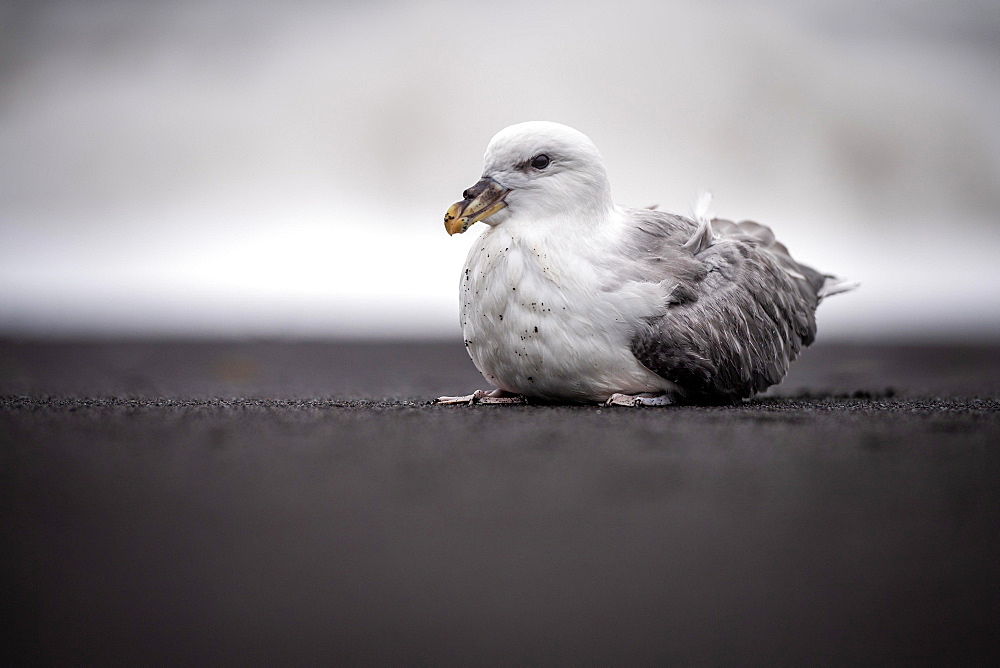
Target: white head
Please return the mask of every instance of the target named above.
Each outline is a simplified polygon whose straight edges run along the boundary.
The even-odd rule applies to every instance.
[[[585,135],[567,126],[552,122],[532,121],[509,126],[495,135],[486,149],[482,179],[464,193],[464,200],[453,205],[445,216],[445,225],[450,234],[462,232],[479,220],[495,226],[514,217],[528,216],[533,220],[569,216],[580,220],[599,219],[613,208],[607,173],[597,148]]]

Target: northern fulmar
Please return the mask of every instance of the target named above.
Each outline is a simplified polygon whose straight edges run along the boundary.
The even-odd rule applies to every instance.
[[[816,334],[815,310],[821,299],[856,285],[797,263],[766,226],[749,221],[737,223],[707,217],[707,200],[702,200],[690,218],[649,209],[621,207],[613,202],[607,172],[597,148],[583,133],[558,123],[534,121],[512,125],[495,135],[486,149],[483,175],[444,216],[448,234],[462,233],[479,220],[489,226],[470,250],[460,280],[461,325],[466,347],[476,367],[496,389],[436,399],[438,403],[518,403],[526,401],[654,406],[682,403],[719,404],[738,402],[779,382],[802,347],[812,343]]]

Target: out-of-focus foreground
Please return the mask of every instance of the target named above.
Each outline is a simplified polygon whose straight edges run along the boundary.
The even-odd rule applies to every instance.
[[[995,664],[999,655],[1000,539],[1000,351],[995,347],[820,347],[807,352],[774,394],[736,407],[644,409],[585,407],[443,407],[423,404],[425,398],[482,386],[461,346],[316,344],[42,344],[0,342],[0,605],[8,639],[0,649],[5,664],[226,663],[389,664]]]

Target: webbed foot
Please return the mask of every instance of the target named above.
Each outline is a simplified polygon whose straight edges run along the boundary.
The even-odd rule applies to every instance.
[[[468,405],[483,404],[504,404],[508,405],[521,404],[528,404],[527,399],[521,395],[507,392],[499,389],[496,389],[489,392],[478,390],[469,395],[461,396],[445,396],[439,397],[433,402],[437,404],[448,405],[464,404]]]
[[[644,393],[633,395],[618,393],[613,393],[604,404],[608,406],[624,406],[628,407],[641,406],[662,406],[673,405],[675,402],[671,396],[667,394],[660,394]]]

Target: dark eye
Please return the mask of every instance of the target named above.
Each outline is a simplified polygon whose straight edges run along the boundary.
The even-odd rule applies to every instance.
[[[550,160],[548,156],[544,154],[539,154],[532,159],[530,165],[534,168],[540,170],[544,169],[550,164]]]

